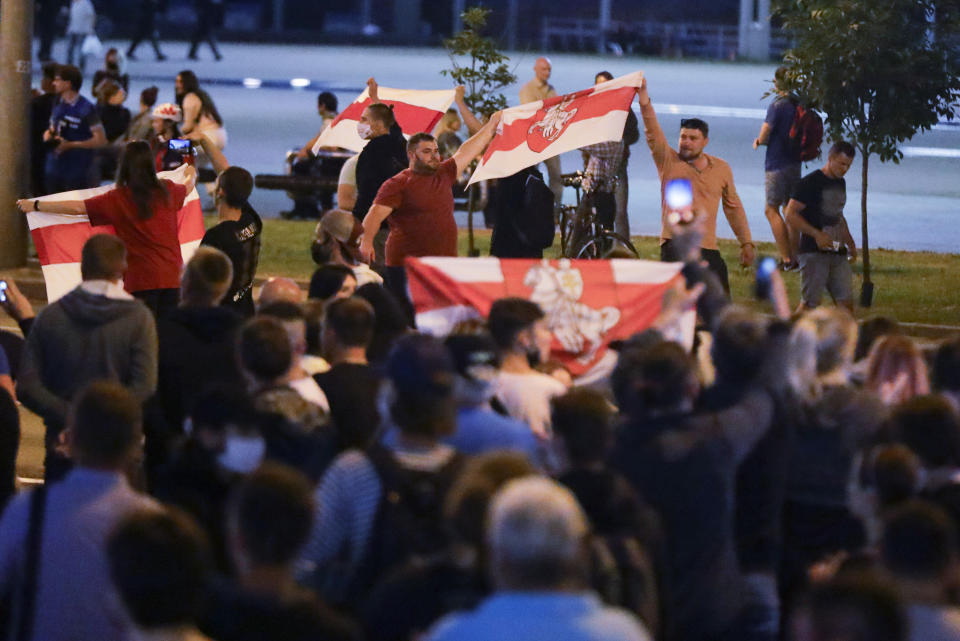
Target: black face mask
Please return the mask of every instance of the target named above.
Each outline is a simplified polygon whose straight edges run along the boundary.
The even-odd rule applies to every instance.
[[[541,356],[539,348],[535,344],[532,346],[527,348],[526,353],[527,360],[529,364],[532,368],[535,368],[541,364]]]
[[[116,72],[119,71],[119,64],[116,62],[107,61],[106,66],[107,70]]]

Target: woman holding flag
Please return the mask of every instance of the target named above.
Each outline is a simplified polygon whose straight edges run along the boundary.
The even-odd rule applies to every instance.
[[[124,288],[144,302],[158,318],[178,305],[182,256],[178,237],[177,214],[196,182],[196,170],[190,166],[183,168],[185,182],[180,183],[158,177],[154,168],[154,158],[149,144],[143,141],[134,141],[127,144],[121,157],[115,186],[101,194],[80,200],[24,199],[17,202],[21,210],[81,216],[87,216],[92,226],[113,226],[116,234],[126,245],[128,266],[124,276]]]

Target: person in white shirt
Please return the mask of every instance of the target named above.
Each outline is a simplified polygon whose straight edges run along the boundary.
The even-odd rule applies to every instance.
[[[69,10],[68,18],[67,33],[69,40],[67,56],[67,64],[74,64],[76,54],[80,54],[76,64],[83,72],[86,58],[82,50],[83,41],[89,35],[94,34],[96,19],[96,12],[91,0],[72,0]]]
[[[488,328],[501,352],[502,363],[496,386],[495,398],[499,400],[511,416],[526,423],[538,438],[548,441],[551,436],[550,417],[551,411],[550,400],[566,392],[568,387],[555,378],[535,370],[533,365],[548,360],[552,333],[547,326],[544,313],[537,304],[525,299],[512,297],[497,300],[492,305],[488,319]]]

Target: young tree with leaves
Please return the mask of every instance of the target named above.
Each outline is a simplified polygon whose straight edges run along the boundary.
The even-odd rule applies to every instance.
[[[903,155],[898,146],[920,131],[928,130],[944,118],[953,119],[960,92],[960,49],[955,35],[960,27],[960,0],[774,0],[774,11],[795,43],[784,55],[788,84],[802,99],[825,114],[828,137],[834,141],[846,138],[859,150],[862,173],[861,219],[864,284],[860,304],[867,307],[872,303],[873,285],[870,276],[867,203],[869,157],[877,155],[881,162],[899,162]]]
[[[470,110],[479,117],[484,118],[507,107],[506,97],[499,90],[516,82],[517,78],[508,65],[509,57],[499,50],[496,41],[482,34],[491,10],[481,7],[471,7],[461,14],[461,20],[465,28],[454,36],[443,41],[450,57],[452,68],[441,70],[441,74],[451,77],[457,84],[465,87],[465,101]],[[473,231],[474,190],[471,190],[468,200],[468,238],[470,255],[476,254]]]

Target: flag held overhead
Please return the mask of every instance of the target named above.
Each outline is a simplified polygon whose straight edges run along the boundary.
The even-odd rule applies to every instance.
[[[394,115],[403,133],[407,137],[420,132],[430,133],[453,102],[455,94],[455,90],[417,90],[395,89],[380,86],[378,90],[379,101],[393,107]],[[321,134],[313,148],[314,155],[322,147],[340,147],[360,152],[367,141],[360,138],[356,128],[364,109],[372,103],[369,94],[369,89],[365,89]]]
[[[622,138],[627,113],[643,77],[642,72],[635,72],[577,92],[521,105],[503,111],[502,118],[496,135],[489,145],[469,183],[508,176],[559,154],[593,144]]]

